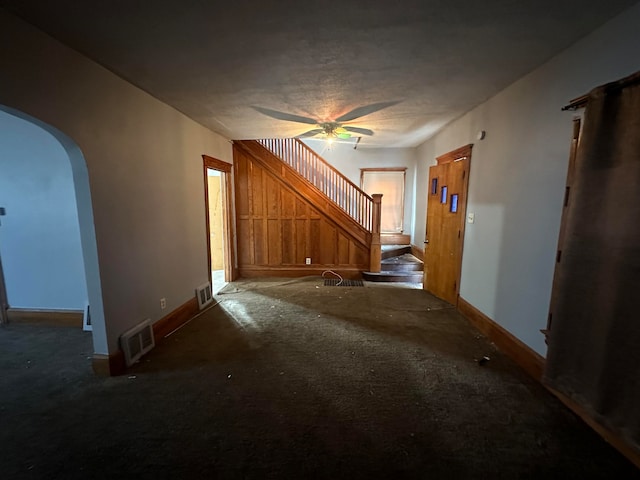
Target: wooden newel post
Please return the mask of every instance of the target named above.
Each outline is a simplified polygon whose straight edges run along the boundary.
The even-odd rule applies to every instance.
[[[379,273],[381,270],[381,239],[380,235],[381,217],[381,208],[382,194],[372,194],[373,201],[372,218],[372,237],[370,251],[370,264],[369,271],[373,273]]]

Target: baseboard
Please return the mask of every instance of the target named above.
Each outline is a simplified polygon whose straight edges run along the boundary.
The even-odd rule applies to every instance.
[[[532,377],[538,381],[568,408],[579,417],[607,442],[615,448],[635,465],[640,468],[640,452],[620,435],[605,427],[597,421],[580,405],[562,393],[543,383],[543,376],[545,361],[543,357],[538,354],[499,325],[461,297],[458,298],[458,311],[474,326],[494,343],[500,350],[506,354]]]
[[[152,326],[156,345],[162,341],[164,337],[187,322],[199,312],[197,298],[194,296],[182,305],[157,321]],[[93,369],[97,376],[115,376],[124,374],[127,370],[124,354],[120,349],[110,355],[93,354]]]
[[[123,352],[119,350],[110,355],[98,354],[94,353],[93,358],[92,365],[94,373],[99,376],[116,376],[124,374],[126,371],[126,364]]]
[[[636,448],[632,446],[619,434],[602,425],[591,416],[586,409],[564,394],[543,383],[543,385],[567,407],[602,437],[605,441],[609,443],[637,467],[640,468],[640,451]]]
[[[424,250],[412,244],[411,247],[411,254],[420,260],[424,262]]]
[[[500,350],[506,354],[532,377],[541,382],[544,369],[545,362],[544,358],[476,308],[461,297],[459,297],[457,309],[470,323],[493,342]]]
[[[293,278],[309,276],[316,276],[320,277],[324,272],[329,270],[338,274],[344,278],[351,279],[362,279],[362,271],[368,270],[368,266],[361,268],[363,269],[326,266],[322,267],[268,267],[240,266],[238,270],[240,278],[253,278],[276,277],[282,277]]]
[[[50,326],[77,327],[82,329],[83,325],[84,310],[56,310],[17,308],[9,308],[7,311],[7,319],[9,323],[27,323]]]
[[[188,321],[199,312],[198,302],[195,296],[153,324],[153,331],[156,344],[164,338],[169,333],[170,333]]]

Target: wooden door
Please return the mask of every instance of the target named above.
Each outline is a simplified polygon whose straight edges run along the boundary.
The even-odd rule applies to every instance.
[[[438,158],[439,164],[429,168],[429,195],[427,213],[427,228],[425,238],[425,263],[423,288],[438,297],[456,306],[458,296],[462,258],[469,172],[471,151],[471,145]]]

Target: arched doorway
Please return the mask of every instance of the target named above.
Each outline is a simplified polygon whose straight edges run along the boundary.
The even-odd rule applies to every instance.
[[[4,291],[6,297],[0,303],[46,310],[83,308],[90,306],[94,353],[108,353],[107,344],[89,180],[86,164],[81,151],[72,139],[53,127],[12,108],[0,105],[0,114],[6,125],[13,125],[21,133],[15,142],[6,141],[4,146],[17,154],[20,148],[32,148],[22,152],[26,159],[48,150],[51,155],[46,158],[31,158],[33,165],[23,165],[27,168],[39,168],[39,172],[31,171],[22,176],[19,168],[11,164],[11,155],[4,155],[5,180],[21,182],[11,193],[7,187],[1,200],[12,204],[11,208],[4,207],[5,241],[0,247],[11,250],[10,255],[4,255]],[[11,195],[17,196],[19,191],[28,196],[12,202]],[[8,225],[16,227],[10,232],[6,229]],[[8,178],[10,165],[12,178]],[[12,213],[17,214],[13,223]],[[55,161],[47,163],[53,156]],[[24,142],[32,142],[24,147]]]

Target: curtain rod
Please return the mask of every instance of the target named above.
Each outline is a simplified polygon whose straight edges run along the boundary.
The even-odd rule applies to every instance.
[[[564,111],[568,111],[569,110],[574,111],[581,108],[585,107],[588,101],[589,94],[585,94],[570,101],[568,105],[565,106],[560,110]]]
[[[602,95],[613,91],[617,91],[630,86],[635,85],[640,83],[640,71],[616,81],[605,84],[600,86],[589,93],[576,98],[570,101],[570,103],[562,108],[562,111],[575,110],[585,107],[588,102],[590,96],[593,92],[598,95]]]

